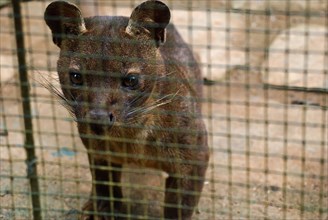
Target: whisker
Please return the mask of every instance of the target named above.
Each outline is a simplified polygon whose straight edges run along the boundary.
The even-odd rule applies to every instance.
[[[40,75],[41,80],[39,79],[33,78],[33,80],[43,87],[47,89],[52,95],[57,98],[59,102],[57,102],[63,106],[63,107],[67,109],[69,113],[73,118],[75,121],[75,116],[73,108],[73,105],[77,104],[75,99],[71,95],[71,100],[67,99],[59,88],[59,79],[51,76],[52,75],[48,75],[48,77],[43,76],[41,72]],[[58,83],[58,86],[54,85],[54,82],[52,81],[55,81],[55,83]],[[47,79],[50,78],[52,79]]]
[[[127,117],[128,117],[130,122],[133,121],[135,115],[139,114],[142,116],[148,113],[161,106],[171,103],[176,96],[177,96],[180,91],[179,89],[175,94],[169,94],[164,96],[159,99],[156,100],[148,105],[138,108],[135,109],[127,113]],[[166,99],[168,100],[165,100]]]
[[[142,98],[144,98],[144,94],[147,92],[141,92],[139,95],[129,102],[129,105],[133,105]]]

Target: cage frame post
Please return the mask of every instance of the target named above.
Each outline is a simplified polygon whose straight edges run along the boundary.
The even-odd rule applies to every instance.
[[[40,193],[37,170],[37,159],[35,151],[35,147],[33,133],[32,113],[31,108],[29,88],[29,83],[27,70],[26,57],[26,53],[23,33],[21,8],[19,0],[12,0],[13,16],[15,28],[15,38],[17,51],[17,55],[19,75],[20,93],[21,93],[23,114],[24,128],[25,126],[24,133],[25,137],[24,146],[26,153],[27,179],[28,178],[30,185],[33,214],[33,220],[42,220],[41,213]]]

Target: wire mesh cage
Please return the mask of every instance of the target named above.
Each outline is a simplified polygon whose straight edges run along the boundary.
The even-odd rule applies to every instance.
[[[84,0],[67,2],[35,1],[0,1],[0,219],[246,219],[328,219],[328,214],[328,114],[328,2],[323,0],[254,0],[154,1],[127,0],[117,1]]]

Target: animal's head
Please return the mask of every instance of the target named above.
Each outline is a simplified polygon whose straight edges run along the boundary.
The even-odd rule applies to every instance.
[[[104,134],[114,124],[127,124],[137,119],[141,122],[146,119],[137,114],[144,112],[160,103],[156,101],[156,94],[152,94],[156,87],[157,79],[165,74],[163,60],[157,49],[165,42],[165,29],[170,19],[170,12],[167,6],[162,2],[150,0],[141,4],[133,10],[130,18],[122,17],[101,17],[83,18],[81,12],[77,6],[64,1],[57,1],[50,4],[45,11],[45,20],[52,32],[53,41],[60,49],[60,55],[57,66],[59,78],[63,93],[63,97],[69,106],[79,123],[80,131],[88,133],[89,129],[96,134]]]

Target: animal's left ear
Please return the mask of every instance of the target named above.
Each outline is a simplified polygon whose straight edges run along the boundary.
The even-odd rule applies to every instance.
[[[134,36],[139,36],[143,35],[148,37],[156,41],[156,46],[158,47],[165,42],[166,34],[165,29],[169,22],[171,17],[169,8],[162,2],[153,0],[149,0],[141,4],[135,8],[130,17],[128,25],[126,31],[129,35]]]

